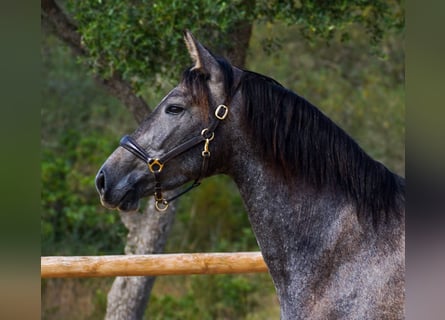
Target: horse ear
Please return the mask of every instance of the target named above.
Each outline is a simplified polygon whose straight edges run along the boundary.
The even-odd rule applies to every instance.
[[[214,56],[198,41],[195,38],[189,30],[184,30],[184,38],[187,48],[192,59],[195,65],[193,66],[192,70],[195,69],[201,70],[202,72],[210,74],[215,71],[219,69],[219,65]]]

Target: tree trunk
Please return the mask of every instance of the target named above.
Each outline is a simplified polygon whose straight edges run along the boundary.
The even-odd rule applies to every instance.
[[[231,44],[230,46],[223,51],[223,55],[230,61],[232,65],[242,68],[244,68],[246,60],[247,50],[249,46],[249,42],[251,37],[252,29],[253,26],[251,22],[245,22],[241,23],[236,26],[236,30],[227,35]]]
[[[125,254],[144,254],[159,253],[163,251],[169,232],[174,220],[175,211],[175,206],[172,202],[166,212],[159,213],[155,210],[153,202],[149,200],[149,204],[143,214],[139,213],[121,213],[121,219],[129,231],[125,250]],[[133,320],[142,319],[148,302],[149,296],[156,277],[117,277],[114,282],[111,289],[108,294],[107,310],[105,319],[110,320]]]

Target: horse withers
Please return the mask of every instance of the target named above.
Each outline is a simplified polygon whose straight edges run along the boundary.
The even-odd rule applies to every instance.
[[[234,67],[227,60],[215,56],[187,31],[183,36],[194,65],[184,72],[181,82],[166,95],[155,109],[132,134],[123,138],[120,146],[110,155],[97,174],[96,183],[102,204],[107,208],[128,211],[138,210],[140,198],[153,196],[158,210],[163,211],[173,199],[199,184],[202,178],[217,174],[226,174],[234,180],[238,187],[248,213],[251,225],[274,283],[279,300],[282,319],[404,319],[404,226],[405,180],[388,170],[385,166],[369,157],[352,138],[309,102],[269,77]],[[163,191],[176,189],[190,181],[194,181],[191,186],[170,199],[164,197]]]

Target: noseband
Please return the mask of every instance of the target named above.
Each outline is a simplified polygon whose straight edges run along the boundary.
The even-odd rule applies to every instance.
[[[169,202],[179,197],[194,188],[200,185],[200,181],[206,175],[208,164],[208,160],[210,157],[209,144],[214,138],[214,133],[220,122],[227,117],[229,110],[227,106],[222,104],[217,107],[214,113],[215,118],[213,118],[209,127],[202,130],[200,134],[188,140],[174,148],[159,158],[153,158],[132,138],[128,135],[123,137],[120,142],[120,146],[124,148],[146,163],[150,172],[154,175],[155,181],[155,190],[154,194],[155,204],[155,208],[159,211],[164,211],[168,208]],[[160,175],[166,162],[172,159],[202,142],[204,142],[204,147],[201,155],[203,159],[200,174],[191,185],[179,193],[169,199],[165,199],[162,194],[162,189],[160,179]]]

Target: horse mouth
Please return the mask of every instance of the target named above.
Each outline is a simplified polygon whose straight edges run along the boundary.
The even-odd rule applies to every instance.
[[[113,202],[107,201],[102,198],[104,197],[101,197],[101,204],[106,208],[115,210],[116,208],[118,211],[125,212],[131,212],[135,211],[139,209],[140,201],[140,197],[137,191],[133,189],[132,189],[128,191],[118,200],[119,201]]]
[[[138,192],[127,192],[123,198],[121,200],[117,207],[118,210],[122,212],[130,212],[135,211],[139,209],[140,199],[137,193]]]

